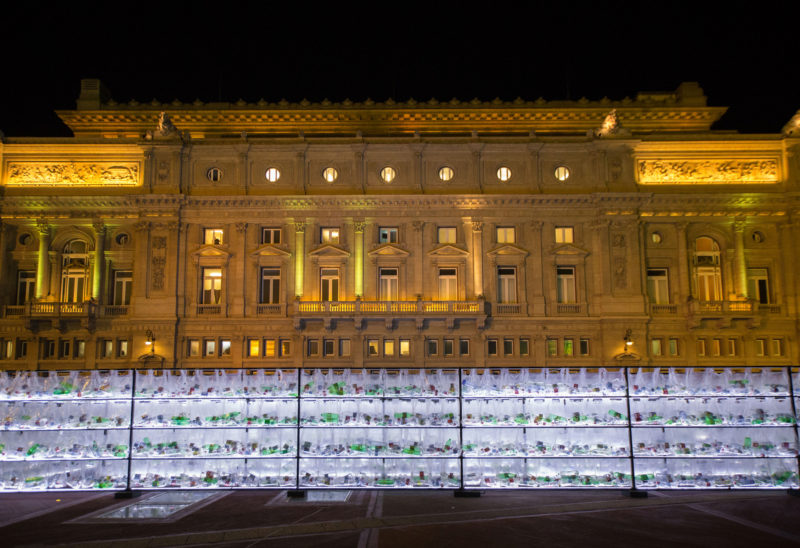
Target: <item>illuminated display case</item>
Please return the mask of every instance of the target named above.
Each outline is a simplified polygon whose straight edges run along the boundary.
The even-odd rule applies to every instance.
[[[789,368],[735,369],[565,369],[543,368],[505,369],[329,369],[273,370],[152,370],[105,372],[21,372],[0,374],[0,405],[4,422],[0,431],[0,487],[6,491],[78,489],[245,488],[419,488],[442,489],[545,488],[796,488],[798,484],[797,432],[798,372]]]

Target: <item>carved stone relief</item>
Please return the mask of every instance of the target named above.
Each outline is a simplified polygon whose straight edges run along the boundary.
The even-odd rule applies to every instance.
[[[151,288],[154,290],[163,290],[165,286],[166,247],[166,236],[154,236],[152,239],[152,250],[151,263],[152,267],[151,276]]]
[[[139,162],[9,162],[8,167],[8,175],[6,181],[7,186],[99,186],[103,185],[114,186],[135,186],[139,184],[140,174]]]
[[[778,183],[778,161],[774,159],[755,159],[741,160],[731,159],[673,160],[648,160],[640,159],[637,166],[640,184],[675,184],[698,183],[706,184],[745,183]]]

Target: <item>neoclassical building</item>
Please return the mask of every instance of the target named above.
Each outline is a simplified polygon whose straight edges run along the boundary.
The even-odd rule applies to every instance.
[[[273,367],[613,366],[620,363],[673,366],[785,365],[798,363],[798,282],[795,247],[800,235],[800,125],[796,116],[779,134],[747,135],[710,129],[726,108],[710,107],[697,83],[683,83],[673,92],[645,93],[619,101],[408,102],[318,103],[115,103],[98,80],[83,80],[76,109],[57,113],[75,135],[71,138],[4,138],[0,143],[0,336],[2,369],[224,368]]]

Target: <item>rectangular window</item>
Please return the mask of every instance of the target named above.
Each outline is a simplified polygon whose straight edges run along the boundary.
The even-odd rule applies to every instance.
[[[59,341],[59,359],[70,359],[72,350],[72,340],[65,340],[63,339]]]
[[[504,339],[503,342],[503,355],[508,357],[509,356],[513,356],[514,352],[514,348],[513,339]]]
[[[323,356],[327,357],[331,357],[336,355],[335,350],[335,340],[331,339],[324,339],[323,342]]]
[[[101,357],[106,358],[114,358],[114,344],[112,340],[107,339],[100,342],[100,353]],[[198,347],[198,356],[199,354],[199,345]]]
[[[319,356],[319,341],[315,339],[309,339],[307,342],[307,348],[308,356]]]
[[[291,357],[291,341],[283,339],[284,340],[280,340],[280,357]]]
[[[498,343],[497,339],[489,339],[487,342],[487,355],[493,357],[498,355]]]
[[[212,357],[216,355],[216,341],[212,339],[207,339],[203,341],[203,357]]]
[[[394,357],[394,340],[387,339],[383,341],[383,357]]]
[[[321,289],[321,300],[327,302],[339,300],[339,287],[340,281],[339,274],[339,270],[335,268],[328,269],[320,269]]]
[[[130,301],[132,288],[132,271],[114,271],[114,284],[113,305],[124,306],[130,305]]]
[[[230,356],[231,352],[231,341],[228,339],[221,339],[220,344],[220,355],[223,356]]]
[[[281,228],[264,227],[262,230],[262,244],[268,244],[277,245],[281,243]]]
[[[454,268],[439,268],[438,278],[439,286],[439,300],[444,301],[457,301],[457,270]]]
[[[2,359],[9,360],[14,358],[14,345],[12,340],[2,340]]]
[[[583,356],[587,356],[590,354],[589,339],[585,338],[581,338],[579,341],[580,347],[580,355]]]
[[[705,357],[706,355],[706,343],[705,339],[697,339],[696,344],[696,348],[697,356],[701,357]]]
[[[569,267],[559,266],[557,269],[557,303],[576,303],[575,278],[575,267]]]
[[[678,340],[677,338],[670,338],[669,341],[669,355],[672,356],[677,356],[679,355],[679,351]]]
[[[574,340],[571,338],[565,338],[563,341],[563,356],[570,357],[574,355]]]
[[[461,356],[468,356],[470,353],[470,343],[469,339],[460,339],[459,342],[459,352]]]
[[[323,244],[340,244],[340,231],[338,227],[325,227],[320,229],[321,233],[320,239]]]
[[[497,243],[515,243],[515,227],[497,227],[496,231]]]
[[[721,339],[716,338],[712,340],[712,355],[716,357],[721,356]]]
[[[351,353],[351,339],[339,339],[339,352],[341,357],[350,357]]]
[[[647,292],[651,303],[656,304],[669,304],[668,281],[668,273],[667,269],[647,269]]]
[[[456,243],[456,227],[438,227],[438,243],[442,244],[446,244],[448,243],[452,244]]]
[[[516,268],[512,267],[498,267],[498,303],[513,303],[517,302],[516,281]]]
[[[260,357],[260,339],[248,339],[248,357]],[[196,340],[191,342],[197,342]]]
[[[454,339],[443,339],[443,354],[446,358],[454,355]]]
[[[19,359],[27,356],[27,341],[19,339],[17,339],[17,343],[16,358]]]
[[[547,351],[547,355],[550,357],[558,357],[558,339],[548,338],[546,341]]]
[[[427,344],[427,352],[428,356],[437,356],[438,354],[438,340],[432,339],[426,340]]]
[[[736,339],[732,338],[728,339],[728,355],[731,356],[736,356],[737,354],[737,348]]]
[[[410,340],[406,339],[400,339],[399,344],[399,353],[401,357],[405,357],[410,356]]]
[[[651,356],[662,356],[662,339],[651,339]]]
[[[748,268],[747,272],[748,294],[750,298],[761,304],[770,304],[769,287],[769,279],[768,270],[765,268]]]
[[[276,357],[276,353],[277,349],[276,344],[276,339],[264,339],[264,356],[268,358],[272,358]]]
[[[128,340],[118,340],[118,351],[117,353],[118,357],[127,357],[128,355],[128,349],[129,347]]]
[[[207,305],[212,305],[219,304],[221,300],[222,270],[221,268],[202,268],[203,278],[201,297],[201,301],[200,304]]]
[[[280,269],[270,268],[261,268],[261,280],[260,303],[265,304],[276,304],[280,302]]]
[[[393,227],[392,228],[382,227],[379,230],[379,243],[383,244],[388,243],[398,243],[398,229]]]
[[[208,228],[204,230],[204,244],[209,245],[221,245],[223,242],[223,229],[219,228]]]
[[[755,348],[756,356],[761,357],[766,356],[766,339],[757,339],[753,342],[755,342]]]
[[[782,356],[783,354],[783,348],[782,339],[772,339],[772,355],[775,356]]]
[[[399,285],[398,270],[397,268],[379,268],[379,297],[381,301],[398,301],[398,289]]]
[[[18,274],[17,305],[23,305],[35,297],[35,293],[36,271],[20,271]]]
[[[529,348],[530,344],[529,339],[525,338],[521,338],[519,341],[519,350],[520,356],[528,356],[530,351]]]
[[[367,341],[368,347],[368,356],[375,357],[379,356],[379,339],[371,339]]]
[[[51,339],[42,339],[42,358],[46,359],[55,357],[56,353],[56,342]]]
[[[555,227],[555,243],[573,243],[573,227],[561,226],[563,227]]]

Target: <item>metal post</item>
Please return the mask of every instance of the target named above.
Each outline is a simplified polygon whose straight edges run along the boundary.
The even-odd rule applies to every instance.
[[[629,444],[630,476],[631,474],[631,488],[628,493],[630,497],[639,498],[643,498],[647,497],[647,491],[638,490],[636,485],[635,468],[635,464],[632,433],[631,407],[630,402],[630,392],[629,369],[626,365],[624,368],[625,374],[625,396],[627,411],[628,432]]]
[[[463,437],[463,411],[462,374],[463,370],[459,366],[458,371],[459,378],[458,397],[459,411],[458,415],[459,425],[459,453],[460,475],[460,488],[453,492],[455,497],[479,497],[481,493],[478,491],[466,491],[464,488],[464,460]]]
[[[796,448],[800,447],[800,432],[798,432],[797,416],[797,411],[792,374],[792,367],[788,365],[787,370],[789,386],[789,395],[792,415],[794,419],[794,425]],[[798,474],[798,478],[800,478],[800,453],[796,457],[796,462]],[[791,495],[796,496],[800,496],[800,490],[790,488],[788,492]]]
[[[133,440],[134,408],[137,372],[134,368],[128,371],[132,376],[130,400],[129,439],[127,466],[127,473],[126,486],[125,491],[115,492],[115,498],[122,499],[138,497],[142,493],[132,491],[131,486],[132,457],[133,445]]]

